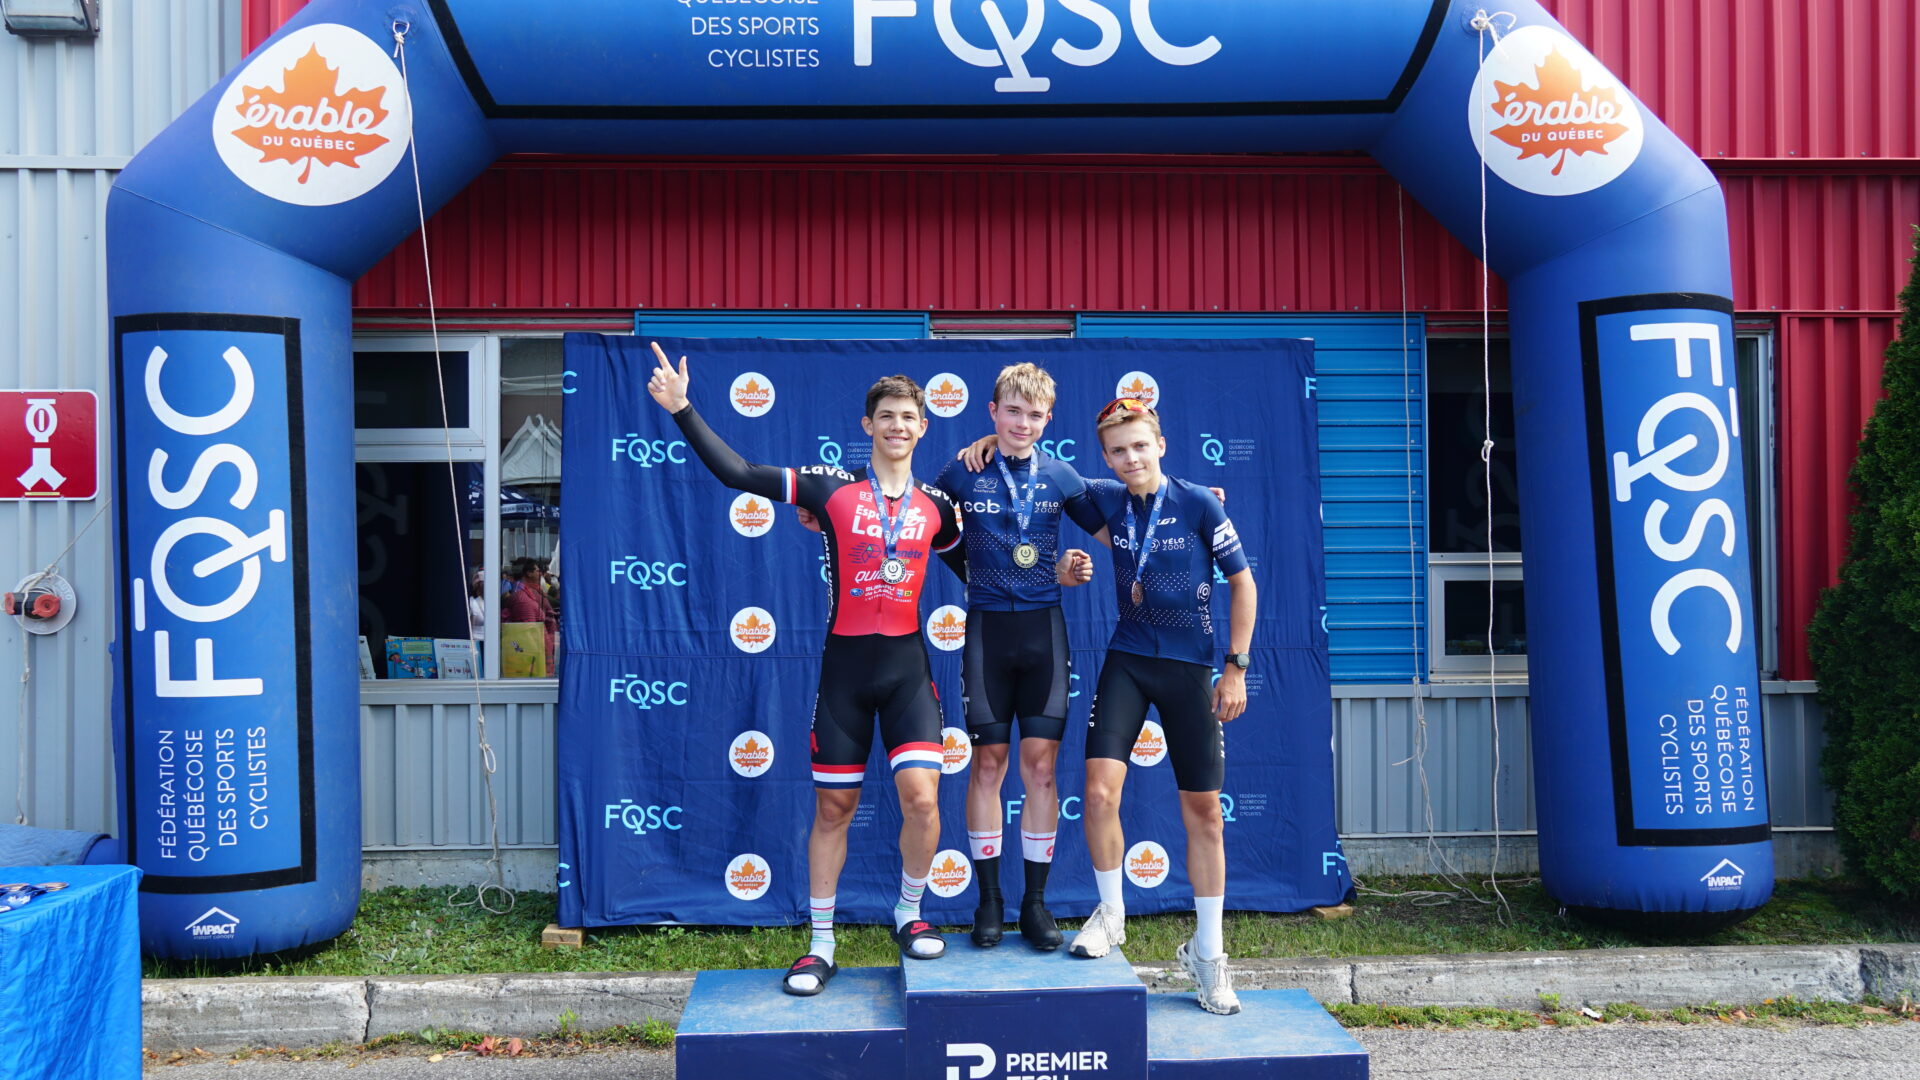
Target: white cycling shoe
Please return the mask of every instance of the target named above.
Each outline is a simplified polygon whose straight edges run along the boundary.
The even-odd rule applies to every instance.
[[[1105,903],[1101,903],[1095,909],[1075,936],[1068,950],[1074,956],[1085,958],[1098,958],[1107,955],[1113,947],[1124,944],[1126,940],[1124,915],[1115,911]]]
[[[1196,982],[1198,1004],[1203,1010],[1220,1015],[1233,1015],[1241,1011],[1241,1005],[1233,989],[1225,954],[1208,961],[1195,956],[1190,941],[1179,946],[1176,953],[1177,962]]]

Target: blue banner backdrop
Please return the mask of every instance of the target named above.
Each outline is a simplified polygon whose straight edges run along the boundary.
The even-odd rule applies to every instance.
[[[723,488],[695,458],[644,388],[652,364],[647,339],[570,334],[563,500],[564,648],[558,739],[562,925],[684,923],[782,925],[805,920],[807,831],[812,812],[808,735],[827,611],[822,543],[783,506]],[[859,426],[866,388],[880,376],[904,371],[927,387],[932,423],[916,457],[916,477],[930,481],[961,445],[992,430],[986,408],[999,369],[1029,359],[1053,372],[1061,393],[1044,449],[1092,477],[1108,477],[1092,433],[1094,412],[1121,391],[1151,398],[1167,425],[1169,474],[1223,488],[1254,567],[1260,599],[1246,714],[1228,727],[1225,791],[1229,908],[1289,911],[1340,901],[1350,884],[1335,831],[1311,342],[1287,340],[857,341],[661,339],[672,356],[689,355],[693,400],[716,430],[749,460],[777,465],[864,465],[871,445]],[[925,909],[933,922],[969,923],[976,903],[962,807],[970,759],[958,691],[966,593],[944,568],[932,576],[921,614],[947,725],[941,844]],[[1063,807],[1049,896],[1058,915],[1086,915],[1097,900],[1080,822],[1085,718],[1117,610],[1104,568],[1090,585],[1066,592],[1075,689],[1057,776]],[[1175,784],[1163,746],[1142,738],[1124,802],[1129,910],[1150,913],[1191,907]],[[897,888],[898,807],[877,742],[838,894],[842,921],[885,922]],[[1022,791],[1014,769],[1004,789],[1007,836],[1021,825]],[[1108,551],[1069,525],[1066,539],[1107,565]],[[1020,896],[1018,859],[1001,866],[1008,896]],[[1227,589],[1215,592],[1218,624],[1225,626]]]

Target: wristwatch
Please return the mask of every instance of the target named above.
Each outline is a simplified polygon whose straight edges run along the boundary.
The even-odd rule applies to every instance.
[[[1228,653],[1225,657],[1226,662],[1244,671],[1250,666],[1251,660],[1250,654],[1246,653]]]

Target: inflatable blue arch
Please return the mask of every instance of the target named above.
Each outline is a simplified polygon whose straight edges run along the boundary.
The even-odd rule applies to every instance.
[[[1484,223],[1486,262],[1508,282],[1526,552],[1532,723],[1542,875],[1555,898],[1577,908],[1688,922],[1733,918],[1766,902],[1773,882],[1733,356],[1730,258],[1722,193],[1708,168],[1536,4],[1405,0],[1308,5],[1256,0],[571,0],[316,0],[144,149],[122,174],[108,204],[109,287],[118,415],[120,618],[116,649],[121,835],[143,870],[143,946],[161,956],[237,956],[327,939],[345,930],[357,906],[360,842],[349,285],[419,224],[415,175],[430,214],[501,155],[1366,151],[1474,251]]]

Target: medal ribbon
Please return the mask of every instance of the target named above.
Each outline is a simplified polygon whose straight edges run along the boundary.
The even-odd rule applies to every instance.
[[[1023,544],[1028,542],[1027,532],[1034,508],[1040,460],[1039,451],[1035,450],[1029,460],[1029,478],[1024,495],[1015,483],[1004,454],[997,455],[995,459],[1007,490],[1010,504],[1015,514],[1019,534],[1018,543]]]
[[[885,557],[889,559],[895,558],[897,543],[914,487],[914,481],[910,475],[896,510],[890,513],[885,510],[886,500],[877,477],[870,470],[869,481],[874,498],[876,515],[882,519],[882,535]]]
[[[1145,563],[1152,544],[1160,513],[1169,484],[1163,479],[1162,484],[1155,494],[1146,530],[1144,548],[1137,541],[1133,495],[1127,497],[1125,522],[1129,547],[1133,551],[1135,565],[1134,584],[1138,587],[1144,587],[1142,583]]]

